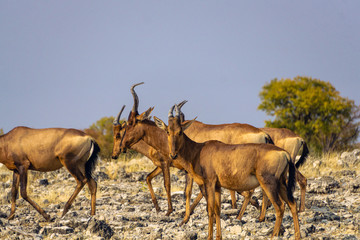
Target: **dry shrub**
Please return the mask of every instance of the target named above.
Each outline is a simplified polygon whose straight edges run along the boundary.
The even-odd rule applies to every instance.
[[[0,163],[0,181],[3,182],[12,181],[12,175],[13,175],[11,171],[7,169],[8,168],[4,165]]]

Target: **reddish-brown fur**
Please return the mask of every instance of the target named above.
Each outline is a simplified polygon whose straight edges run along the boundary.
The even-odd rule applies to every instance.
[[[169,168],[171,164],[167,154],[165,157],[162,153],[146,143],[141,140],[131,146],[131,150],[132,149],[144,155],[150,159],[156,167],[146,178],[147,185],[148,185],[152,200],[157,212],[161,211],[159,206],[151,183],[152,179],[158,175],[162,172],[164,179],[164,186],[166,190],[168,203],[168,208],[166,216],[170,215],[173,211],[171,196],[170,172]],[[114,122],[113,130],[114,140],[112,159],[116,159],[121,152],[126,150],[121,148],[120,147],[120,143],[124,135],[125,125],[131,126],[136,124],[138,118],[148,118],[152,108],[145,112],[140,116],[138,112],[139,100],[134,88],[139,85],[144,84],[142,83],[135,84],[130,88],[134,101],[133,107],[129,115],[127,122],[120,124],[119,120],[125,106],[124,105]]]
[[[155,118],[157,125],[167,132],[170,155],[174,162],[179,162],[186,170],[191,167],[190,175],[195,170],[196,178],[203,177],[206,182],[202,188],[208,203],[209,227],[209,232],[208,239],[213,239],[213,215],[215,212],[217,231],[216,238],[221,239],[220,215],[221,193],[221,187],[237,191],[248,191],[255,188],[260,185],[274,206],[276,213],[276,222],[272,236],[278,236],[284,212],[284,206],[281,200],[282,198],[289,206],[294,220],[295,234],[296,239],[300,239],[300,233],[297,213],[296,204],[292,196],[293,187],[295,176],[295,168],[293,164],[290,160],[290,155],[285,151],[273,145],[265,144],[250,144],[228,145],[218,141],[209,141],[202,143],[197,143],[188,138],[184,132],[191,122],[181,124],[178,117],[169,117],[169,127],[160,120]],[[288,184],[291,186],[286,186],[286,176],[289,172],[289,177]]]
[[[212,125],[208,125],[198,122],[197,127],[192,129],[194,136],[197,140],[202,139],[210,140],[214,138],[217,132],[223,132],[214,139],[216,139],[222,136],[231,135],[232,132],[235,137],[224,139],[219,139],[224,141],[236,143],[255,142],[266,142],[269,137],[257,128],[247,124],[232,124]],[[152,199],[152,200],[157,211],[161,211],[152,187],[151,180],[163,171],[164,181],[164,185],[167,193],[168,205],[168,211],[166,215],[168,215],[173,211],[171,199],[171,189],[169,167],[172,164],[168,157],[163,155],[163,154],[141,140],[130,147],[134,150],[141,153],[151,159],[156,167],[147,177],[147,182]],[[139,103],[139,99],[134,89],[137,86],[144,83],[138,83],[131,86],[131,91],[134,101],[133,107],[126,123],[127,125],[134,126],[142,118],[148,118],[149,114],[153,109],[150,109],[139,116],[138,109]],[[122,149],[120,149],[120,143],[124,133],[124,128],[125,124],[120,124],[119,120],[124,107],[123,107],[115,120],[113,129],[114,135],[113,158],[117,158]],[[202,194],[200,193],[194,202],[190,211],[190,206],[186,206],[186,213],[183,223],[188,221],[190,214],[202,198]],[[246,203],[250,201],[253,205],[258,207],[258,203],[251,199],[251,194],[244,194]],[[236,208],[236,201],[235,194],[232,190],[231,193],[233,208]],[[243,136],[250,133],[252,137],[256,136],[256,139],[248,140]],[[244,212],[247,204],[244,204],[239,214],[239,220]],[[192,185],[187,184],[187,191],[191,191]],[[176,167],[182,169],[181,165]],[[190,204],[190,199],[186,202]],[[185,101],[180,104],[183,104],[187,101]],[[192,184],[192,179],[189,180]],[[206,137],[211,137],[207,139]]]
[[[218,138],[223,135],[227,135],[231,136],[232,132],[235,137],[227,137],[227,141],[238,143],[255,141],[256,142],[267,142],[269,137],[264,133],[258,129],[248,124],[233,124],[211,125],[207,125],[199,122],[197,128],[193,128],[194,136],[196,139],[216,136],[215,132],[221,132],[222,128],[224,133],[218,134]],[[173,211],[171,199],[171,191],[169,166],[172,165],[170,160],[163,154],[141,140],[131,146],[131,148],[143,154],[153,161],[154,165],[158,167],[147,176],[147,182],[152,199],[156,210],[160,211],[155,194],[152,187],[151,180],[163,171],[164,179],[164,185],[167,193],[168,207],[168,211],[166,215],[168,215]],[[138,96],[134,90],[135,86],[142,84],[143,83],[132,85],[131,90],[134,100],[134,105],[132,110],[126,123],[120,124],[119,119],[124,107],[123,107],[115,120],[113,129],[114,135],[113,158],[116,158],[122,150],[120,147],[120,143],[124,135],[125,124],[132,127],[138,123],[142,118],[147,119],[152,109],[151,108],[140,116],[139,116],[137,108],[139,104]],[[192,187],[192,180],[191,177],[185,191],[189,192],[186,207],[186,211],[183,223],[185,223],[189,220],[190,214],[202,198],[202,194],[200,193],[195,200],[192,206],[190,208],[190,199]],[[251,193],[241,193],[245,198],[244,202],[238,216],[240,220],[249,201],[255,206],[259,208],[257,201],[251,200]],[[235,192],[231,191],[232,202],[233,208],[236,208],[236,203]],[[249,134],[253,137],[252,140],[247,140],[243,137],[247,134]],[[181,165],[175,167],[182,169]],[[187,101],[185,101],[180,104],[183,104]],[[256,139],[253,138],[257,135]],[[265,213],[260,215],[265,215]]]
[[[20,184],[20,190],[21,196],[35,208],[47,221],[51,217],[33,201],[27,194],[27,176],[28,170],[32,170],[44,172],[53,171],[65,166],[67,169],[76,180],[77,186],[74,192],[65,205],[62,216],[66,214],[77,195],[86,183],[88,185],[91,195],[91,215],[95,214],[96,191],[97,187],[95,180],[91,176],[94,169],[98,153],[100,150],[96,142],[90,137],[83,132],[75,129],[50,128],[46,129],[33,129],[25,127],[16,127],[8,133],[0,137],[0,162],[4,164],[8,169],[13,171],[13,183],[11,193],[11,212],[8,218],[11,219],[14,217],[16,206],[15,204]]]
[[[227,144],[261,143],[272,143],[272,141],[268,134],[257,128],[251,125],[247,124],[236,123],[228,124],[219,124],[217,125],[207,124],[197,121],[193,121],[191,125],[185,130],[185,132],[189,138],[196,142],[203,142],[211,140],[217,140]],[[251,198],[253,191],[249,192],[241,192],[240,194],[244,196],[244,201],[241,208],[239,213],[237,219],[241,220],[242,217],[249,202],[254,206],[259,207],[257,201],[252,200]],[[183,223],[186,223],[189,219],[190,214],[198,204],[202,197],[201,191],[191,207],[186,206],[186,210],[185,217]],[[237,208],[236,204],[235,191],[230,191],[231,196],[232,200],[232,207]],[[190,197],[192,188],[191,183],[192,185],[191,178],[189,182],[186,187],[186,191],[188,192],[187,196]],[[260,216],[260,221],[264,221],[266,208],[262,208]],[[185,123],[189,121],[184,121],[184,115],[181,111],[179,114],[182,118],[180,120]]]

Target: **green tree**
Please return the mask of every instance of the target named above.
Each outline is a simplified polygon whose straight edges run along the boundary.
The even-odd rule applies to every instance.
[[[107,159],[110,160],[111,158],[113,146],[113,125],[114,117],[110,116],[112,117],[104,117],[99,120],[88,128],[83,131],[88,134],[94,138],[99,145],[101,149],[101,150],[100,154],[103,159]],[[142,155],[133,150],[128,150],[125,155],[124,153],[123,155],[123,159],[129,159],[141,157]],[[124,122],[120,119],[120,123]]]
[[[89,128],[84,130],[84,131],[95,139],[99,145],[101,149],[101,157],[106,159],[111,157],[113,144],[113,131],[112,133],[113,123],[114,117],[103,117],[95,123],[90,126]]]
[[[356,140],[359,135],[359,129],[360,123],[357,121],[360,117],[360,107],[355,105],[354,101],[340,96],[339,93],[330,83],[308,77],[303,77],[299,76],[293,79],[273,79],[271,82],[264,85],[259,95],[262,102],[257,108],[264,111],[269,115],[275,117],[273,121],[269,120],[265,121],[266,127],[284,127],[292,130],[303,137],[310,144],[311,148],[317,152],[327,152],[347,148],[351,146]]]
[[[2,128],[0,128],[0,136],[4,134],[4,132]]]

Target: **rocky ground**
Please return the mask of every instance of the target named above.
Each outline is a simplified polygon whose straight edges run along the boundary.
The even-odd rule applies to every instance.
[[[172,198],[175,211],[169,217],[165,216],[167,203],[162,184],[162,175],[155,178],[153,183],[162,211],[158,213],[154,209],[146,183],[145,179],[152,166],[150,161],[146,159],[128,161],[127,165],[103,161],[98,164],[96,173],[98,185],[97,210],[95,217],[90,217],[90,197],[87,189],[79,194],[70,210],[64,218],[60,218],[62,210],[67,199],[75,188],[75,180],[63,169],[50,173],[36,173],[31,176],[29,182],[29,195],[52,216],[51,222],[46,222],[31,206],[20,197],[17,201],[17,210],[14,220],[7,220],[10,209],[11,172],[6,170],[4,166],[0,167],[0,239],[207,239],[207,227],[206,203],[203,199],[186,225],[179,227],[183,216],[185,203],[182,191],[185,183],[184,173],[177,170],[172,170]],[[336,168],[314,177],[308,177],[308,185],[306,199],[306,211],[299,214],[302,239],[360,239],[360,180],[358,176],[360,165],[360,150],[352,152],[345,153],[338,157],[335,162]],[[232,209],[228,190],[223,190],[221,215],[223,239],[266,239],[272,231],[275,220],[274,211],[272,207],[268,209],[265,222],[261,223],[257,221],[260,212],[253,206],[248,207],[242,222],[236,220],[237,210]],[[278,239],[293,239],[294,235],[293,221],[290,212],[287,207],[283,222],[283,235]],[[321,165],[326,165],[323,160],[312,160],[306,163],[309,169],[321,169]],[[257,191],[254,195],[261,199],[261,192]],[[242,201],[242,197],[238,196],[238,206]],[[296,189],[296,198],[300,189]],[[195,194],[199,189],[195,187]]]

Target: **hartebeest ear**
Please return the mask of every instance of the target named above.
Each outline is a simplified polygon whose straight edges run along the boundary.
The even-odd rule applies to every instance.
[[[160,119],[155,116],[154,117],[154,121],[157,126],[161,129],[165,131],[167,131],[167,125]]]
[[[149,109],[136,117],[137,120],[142,121],[146,119],[149,119],[150,117],[151,112],[153,111],[154,107],[150,107]]]
[[[182,130],[183,131],[184,131],[195,121],[197,117],[196,117],[192,120],[181,124]]]

